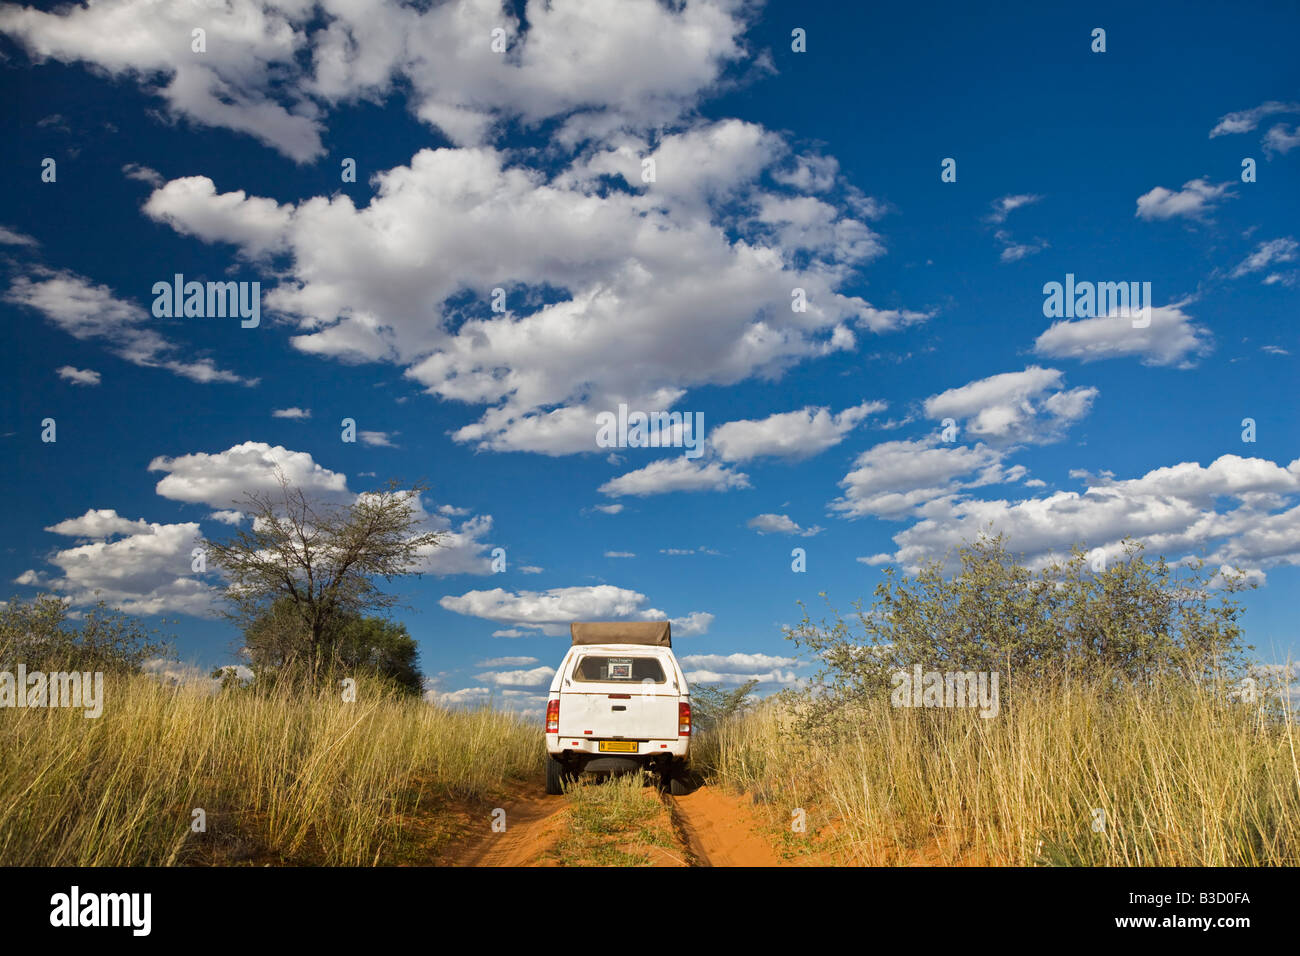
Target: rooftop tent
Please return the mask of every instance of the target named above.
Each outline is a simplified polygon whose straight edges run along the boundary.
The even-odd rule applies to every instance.
[[[572,644],[577,645],[600,644],[632,644],[671,647],[670,625],[669,621],[652,621],[648,622],[571,622]]]

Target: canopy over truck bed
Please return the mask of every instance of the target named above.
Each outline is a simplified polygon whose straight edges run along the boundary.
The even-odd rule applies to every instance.
[[[642,622],[571,622],[572,645],[607,644],[633,644],[666,647],[671,648],[670,621]]]

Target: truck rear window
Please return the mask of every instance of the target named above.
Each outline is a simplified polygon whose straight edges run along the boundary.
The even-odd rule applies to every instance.
[[[574,669],[573,678],[580,682],[623,682],[640,683],[646,680],[656,683],[665,683],[664,671],[659,660],[653,657],[588,656],[581,657]]]

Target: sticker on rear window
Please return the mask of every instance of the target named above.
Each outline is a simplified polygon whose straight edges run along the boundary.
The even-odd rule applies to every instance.
[[[648,681],[652,684],[663,684],[667,679],[660,661],[651,657],[609,657],[601,655],[582,656],[575,665],[572,674],[572,680],[580,682],[609,682],[628,683]]]

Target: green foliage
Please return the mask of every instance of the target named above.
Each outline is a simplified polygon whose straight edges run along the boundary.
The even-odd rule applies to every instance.
[[[418,664],[418,648],[404,625],[376,617],[351,617],[344,621],[330,641],[331,665],[337,671],[351,673],[366,673],[392,681],[408,693],[419,695],[423,689],[423,681]]]
[[[759,681],[752,679],[729,691],[719,686],[700,684],[691,685],[691,699],[692,721],[695,727],[702,731],[708,731],[716,727],[718,723],[742,712],[751,702],[749,697]]]
[[[378,617],[365,617],[352,613],[343,613],[334,618],[320,639],[318,680],[331,683],[338,677],[366,674],[389,680],[407,692],[418,695],[422,690],[422,679],[418,666],[418,648],[404,626]],[[283,597],[249,625],[245,633],[245,648],[254,672],[263,683],[296,679],[308,676],[304,664],[311,637],[293,601]]]
[[[824,662],[814,687],[801,704],[803,714],[814,721],[845,703],[888,693],[892,673],[921,664],[926,670],[997,671],[1001,676],[1004,698],[1017,687],[1103,676],[1110,680],[1144,683],[1170,674],[1193,683],[1224,682],[1243,673],[1245,645],[1238,621],[1243,608],[1232,595],[1250,586],[1241,572],[1211,573],[1200,560],[1177,567],[1144,558],[1142,546],[1126,540],[1123,558],[1095,572],[1085,551],[1076,545],[1070,556],[1034,571],[1011,557],[1001,536],[983,536],[958,551],[959,568],[949,577],[941,561],[931,562],[910,578],[888,569],[869,610],[856,601],[851,622],[832,609],[832,620],[812,621],[806,610],[799,624],[785,629],[786,636]]]
[[[159,639],[157,630],[148,630],[135,618],[113,610],[101,601],[75,619],[69,605],[58,596],[45,594],[26,601],[18,597],[11,598],[0,610],[0,665],[10,671],[21,662],[31,669],[118,672],[139,672],[147,660],[171,656],[170,644]]]

